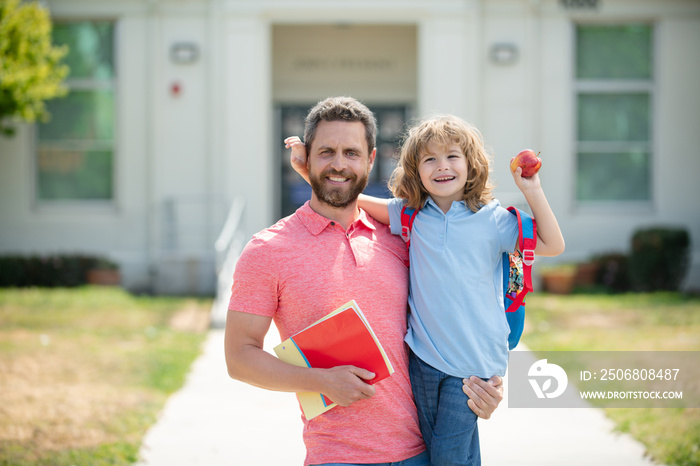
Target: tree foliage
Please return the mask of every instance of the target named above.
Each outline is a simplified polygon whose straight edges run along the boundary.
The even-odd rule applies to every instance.
[[[18,0],[0,0],[0,133],[10,135],[15,133],[10,120],[22,120],[26,122],[46,121],[49,116],[45,104],[46,100],[65,95],[68,91],[63,81],[70,70],[61,61],[68,51],[66,47],[58,47],[51,44],[51,21],[48,11],[35,1],[20,4]]]

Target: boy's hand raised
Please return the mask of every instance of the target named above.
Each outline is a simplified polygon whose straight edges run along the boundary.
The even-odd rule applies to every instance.
[[[536,173],[530,177],[522,177],[522,167],[517,167],[515,171],[511,171],[511,173],[517,186],[521,192],[526,193],[526,191],[532,191],[541,189],[541,185],[539,175],[540,174]]]
[[[304,143],[296,136],[285,138],[284,142],[287,149],[291,148],[290,162],[293,169],[298,173],[309,183],[309,173],[307,163],[307,155]]]

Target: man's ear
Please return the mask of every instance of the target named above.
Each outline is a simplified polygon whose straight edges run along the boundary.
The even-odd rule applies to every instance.
[[[376,147],[375,147],[369,156],[370,166],[370,170],[372,169],[375,159],[376,155],[376,151],[377,151]]]

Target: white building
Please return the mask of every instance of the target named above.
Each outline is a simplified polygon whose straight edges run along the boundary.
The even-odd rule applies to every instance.
[[[687,227],[692,237],[692,263],[685,287],[700,288],[700,156],[700,0],[48,0],[59,41],[71,44],[70,96],[50,103],[53,120],[45,126],[23,125],[13,139],[0,139],[0,253],[99,253],[119,261],[127,288],[169,293],[208,293],[214,290],[214,245],[234,198],[246,199],[242,224],[245,239],[285,214],[308,195],[308,189],[289,173],[282,137],[302,133],[304,114],[315,102],[330,95],[351,95],[365,101],[378,114],[381,140],[372,188],[376,193],[392,168],[393,142],[406,119],[434,112],[451,112],[477,125],[494,154],[497,196],[503,204],[523,204],[508,171],[508,160],[524,147],[540,150],[543,159],[542,182],[565,235],[567,250],[560,260],[577,261],[598,253],[628,250],[632,232],[641,226],[664,225]]]

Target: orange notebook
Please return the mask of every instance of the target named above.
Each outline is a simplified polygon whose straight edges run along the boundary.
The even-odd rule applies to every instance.
[[[374,384],[390,376],[394,370],[380,343],[356,302],[352,300],[303,330],[273,348],[279,359],[294,365],[318,368],[329,368],[342,365],[352,365],[374,372],[376,377],[367,383]],[[336,406],[330,399],[319,393],[297,393],[305,418],[310,419]]]

